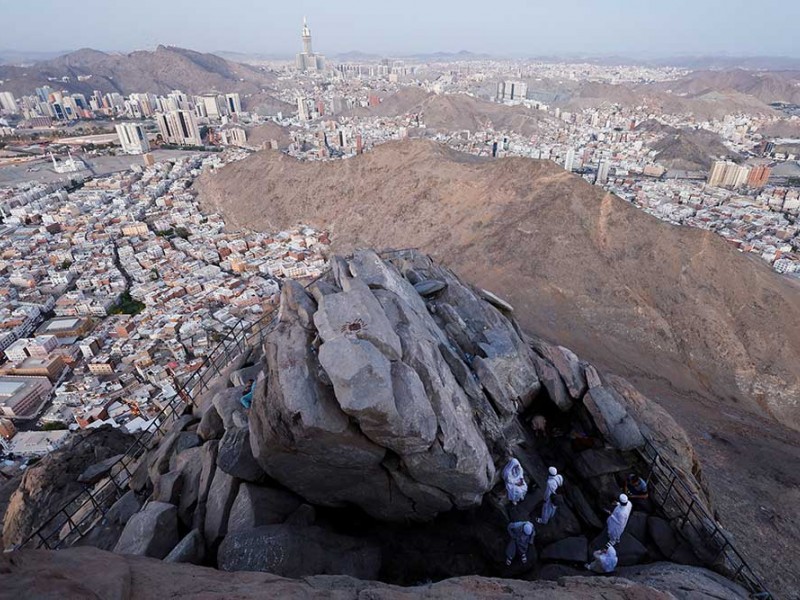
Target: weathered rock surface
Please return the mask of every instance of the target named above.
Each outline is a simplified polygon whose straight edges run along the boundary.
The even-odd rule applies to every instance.
[[[221,438],[225,431],[225,426],[215,406],[212,404],[207,408],[202,417],[199,425],[197,431],[198,436],[204,441]]]
[[[204,536],[208,548],[214,548],[226,533],[230,510],[235,500],[238,490],[239,480],[218,468],[214,472],[213,479],[205,503]]]
[[[133,490],[129,490],[113,504],[106,514],[106,519],[112,522],[124,525],[130,520],[130,518],[140,510],[142,503]]]
[[[109,474],[114,466],[123,455],[119,454],[108,458],[87,468],[78,478],[78,482],[93,485]]]
[[[381,562],[379,549],[365,540],[338,535],[317,527],[298,527],[290,525],[269,525],[250,530],[233,532],[226,537],[219,549],[218,562],[221,569],[227,571],[263,571],[282,576],[297,578],[311,575],[330,574],[345,575],[368,580],[377,578]]]
[[[238,493],[230,511],[227,528],[228,532],[250,529],[264,525],[269,525],[283,523],[302,504],[302,499],[287,491],[254,485],[249,483],[242,483],[239,487]]]
[[[675,533],[669,523],[663,519],[655,516],[650,516],[647,520],[647,529],[650,537],[663,556],[670,558],[676,550],[678,546],[678,542]]]
[[[172,504],[177,506],[180,496],[183,484],[182,475],[180,471],[175,470],[162,475],[157,481],[154,487],[152,498],[153,501]]]
[[[621,450],[628,450],[643,446],[644,438],[635,420],[626,412],[624,400],[620,398],[620,394],[613,388],[608,386],[591,387],[584,396],[584,405],[592,416],[597,427],[607,440],[617,448]]]
[[[258,481],[264,478],[264,471],[254,459],[249,438],[250,434],[248,429],[236,427],[230,427],[225,432],[219,444],[217,458],[217,464],[218,468],[235,477],[247,481]]]
[[[269,573],[248,572],[232,573],[186,564],[172,564],[144,557],[117,555],[91,548],[75,548],[59,551],[30,551],[0,554],[0,568],[4,594],[11,598],[51,598],[61,600],[84,600],[89,597],[107,600],[143,600],[153,598],[201,598],[211,600],[279,598],[293,600],[307,600],[311,598],[406,600],[422,597],[432,600],[454,600],[491,598],[497,600],[528,598],[535,600],[593,600],[600,597],[610,600],[668,600],[692,598],[698,600],[745,600],[749,597],[742,588],[707,570],[661,563],[639,567],[622,568],[616,577],[569,576],[558,581],[527,581],[473,577],[465,577],[407,588],[337,576],[317,576],[299,580],[285,579]]]
[[[350,260],[334,259],[332,274],[313,285],[314,297],[295,286],[281,298],[280,323],[266,338],[267,383],[263,392],[257,390],[250,416],[250,440],[255,458],[269,475],[314,504],[333,506],[355,504],[380,519],[426,519],[448,509],[477,506],[494,481],[495,463],[488,446],[502,450],[503,430],[532,400],[541,387],[533,353],[519,334],[516,326],[493,305],[446,270],[415,254],[393,262],[383,261],[372,251],[359,251]],[[443,282],[432,297],[423,298],[410,280]]]
[[[202,534],[199,530],[194,529],[181,540],[163,560],[168,563],[182,563],[201,564],[205,555],[205,547]]]
[[[85,485],[77,481],[78,477],[89,467],[125,451],[134,439],[117,429],[104,428],[99,430],[81,432],[67,445],[53,452],[26,470],[15,492],[11,494],[3,523],[3,544],[8,548],[22,542],[38,528],[50,515],[55,513],[70,499],[84,489]]]
[[[561,561],[570,562],[586,562],[588,555],[588,540],[582,536],[577,536],[560,540],[549,545],[542,550],[540,557],[543,560]]]
[[[174,547],[179,542],[177,523],[177,509],[174,505],[161,502],[150,502],[144,509],[131,517],[114,549],[115,554],[129,554],[159,558],[164,558]]]

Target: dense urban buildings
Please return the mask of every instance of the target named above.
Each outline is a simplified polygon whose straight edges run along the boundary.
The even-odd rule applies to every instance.
[[[745,111],[699,115],[676,104],[671,111],[615,100],[564,104],[542,81],[605,86],[672,84],[690,73],[680,68],[474,58],[450,62],[427,59],[341,61],[328,67],[323,56],[314,53],[310,27],[303,21],[302,48],[293,61],[262,68],[274,78],[274,89],[247,94],[210,87],[197,94],[178,89],[80,93],[70,90],[71,81],[57,78],[27,94],[13,94],[0,86],[0,141],[7,143],[0,167],[15,178],[0,182],[0,349],[5,431],[10,437],[15,419],[30,418],[82,428],[110,422],[133,431],[146,425],[161,403],[235,322],[256,320],[270,310],[282,278],[311,278],[324,268],[327,234],[305,227],[269,234],[227,232],[221,218],[198,205],[190,188],[197,177],[267,147],[303,160],[344,160],[393,140],[424,136],[466,153],[497,158],[516,156],[552,161],[665,221],[715,231],[741,250],[756,254],[786,276],[800,277],[800,189],[795,167],[800,149],[791,139],[767,138],[764,131],[782,121],[776,115]],[[665,158],[682,135],[711,137],[719,142],[708,156]]]

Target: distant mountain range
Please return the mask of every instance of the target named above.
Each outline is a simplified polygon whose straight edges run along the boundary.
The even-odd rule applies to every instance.
[[[158,46],[155,51],[138,51],[127,54],[112,54],[90,49],[83,49],[24,67],[0,66],[0,80],[4,81],[2,88],[18,95],[31,94],[43,85],[89,95],[95,90],[125,94],[136,92],[167,93],[175,88],[191,94],[210,92],[237,92],[255,97],[272,92],[275,76],[268,71],[226,60],[218,56],[175,47]]]

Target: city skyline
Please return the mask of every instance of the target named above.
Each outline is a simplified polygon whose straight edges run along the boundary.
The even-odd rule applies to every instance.
[[[487,10],[476,3],[439,2],[436,7],[414,0],[397,7],[352,0],[332,6],[317,0],[306,0],[290,7],[267,8],[251,0],[238,0],[225,6],[236,27],[219,27],[220,12],[209,3],[205,11],[202,3],[142,1],[136,14],[141,26],[129,28],[131,15],[123,6],[89,0],[81,11],[63,12],[53,0],[32,4],[16,3],[0,7],[0,18],[13,25],[5,32],[2,50],[62,52],[87,47],[116,53],[151,48],[160,44],[186,47],[208,52],[236,52],[291,57],[300,50],[297,31],[307,15],[319,51],[331,55],[353,51],[383,54],[406,55],[421,53],[467,51],[502,56],[629,56],[637,58],[665,58],[695,55],[800,57],[800,48],[791,26],[800,16],[800,6],[772,1],[758,3],[710,1],[700,5],[683,0],[673,0],[657,6],[642,6],[630,0],[615,0],[600,7],[586,0],[580,0],[561,10],[549,3],[512,0]],[[176,20],[184,24],[179,28],[172,26]]]

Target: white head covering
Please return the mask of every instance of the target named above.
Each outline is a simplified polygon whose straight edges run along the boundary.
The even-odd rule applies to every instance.
[[[619,499],[620,503],[623,504],[623,505],[628,503],[628,499],[627,495],[623,493],[624,494],[620,494]]]
[[[533,527],[532,523],[528,522],[527,521],[523,527],[523,530],[526,535],[531,535],[533,532]]]
[[[557,475],[558,472],[556,468],[552,466],[550,467],[549,467],[548,471],[551,476],[553,476]]]

